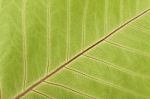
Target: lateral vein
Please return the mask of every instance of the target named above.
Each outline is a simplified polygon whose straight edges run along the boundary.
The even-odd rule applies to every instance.
[[[28,64],[27,59],[27,39],[26,26],[26,13],[25,15],[26,9],[26,0],[23,0],[22,5],[22,32],[23,46],[23,58],[24,72],[24,79],[23,86],[25,89],[27,77],[27,62]]]
[[[77,59],[81,56],[97,46],[98,45],[100,44],[111,37],[115,34],[120,30],[125,27],[129,24],[131,23],[140,17],[144,15],[150,11],[150,9],[148,9],[144,11],[138,15],[129,20],[117,28],[111,32],[109,33],[101,39],[96,42],[82,51],[82,52],[79,53],[69,60],[63,64],[59,66],[54,70],[47,75],[42,78],[29,87],[24,91],[20,93],[20,94],[15,97],[15,99],[19,99],[21,97],[25,95],[29,92],[34,88],[40,84],[47,79],[51,77],[56,74],[69,64],[73,62],[73,61]]]

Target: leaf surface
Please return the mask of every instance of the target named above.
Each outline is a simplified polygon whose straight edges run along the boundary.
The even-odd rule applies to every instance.
[[[142,2],[139,0],[35,0],[11,0],[0,0],[0,76],[1,99],[21,98],[26,99],[45,99],[49,98],[64,99],[89,99],[93,98],[102,99],[148,99],[150,96],[150,67],[149,69],[150,47],[149,43],[150,21],[149,8],[150,4],[149,0],[143,0]]]

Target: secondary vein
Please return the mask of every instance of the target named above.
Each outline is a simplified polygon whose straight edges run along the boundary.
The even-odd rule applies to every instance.
[[[22,5],[22,32],[23,46],[23,59],[24,73],[24,78],[23,87],[25,88],[27,77],[27,62],[28,64],[27,59],[27,39],[26,26],[26,21],[25,23],[26,19],[26,13],[25,15],[26,9],[26,0],[23,0]]]
[[[63,64],[58,67],[47,75],[42,78],[29,87],[24,91],[20,93],[20,94],[15,97],[15,99],[18,99],[25,95],[29,92],[34,88],[41,84],[42,82],[56,74],[69,64],[73,62],[73,61],[77,59],[81,56],[97,46],[98,45],[100,44],[111,37],[115,34],[120,30],[134,21],[140,17],[144,15],[150,11],[150,9],[148,9],[144,11],[138,15],[129,20],[117,28],[111,32],[109,33],[101,39],[99,40],[95,43],[85,49],[81,52],[76,55],[72,58]]]

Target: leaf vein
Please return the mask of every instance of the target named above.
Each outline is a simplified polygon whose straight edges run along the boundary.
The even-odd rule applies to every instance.
[[[67,0],[67,46],[66,55],[67,53],[66,57],[67,61],[68,61],[70,53],[70,32],[71,28],[70,30],[71,26],[71,10],[70,12],[71,8],[71,0]]]
[[[26,0],[23,0],[22,5],[23,3],[22,8],[22,30],[23,44],[23,59],[24,73],[24,80],[23,85],[25,89],[27,77],[27,63],[28,65],[27,58],[27,39],[26,26]]]
[[[37,94],[38,94],[49,99],[54,99],[50,97],[44,93],[40,92],[36,90],[31,90],[34,92]]]
[[[86,28],[86,24],[87,12],[88,8],[89,0],[86,0],[85,5],[83,10],[83,14],[82,25],[82,42],[81,47],[83,51],[85,44],[85,36]]]
[[[142,52],[141,50],[129,47],[118,43],[113,41],[106,41],[106,43],[107,43],[118,48],[123,49],[136,54],[142,56],[149,57],[150,59],[150,54],[148,53]]]
[[[46,67],[47,71],[46,69],[47,74],[46,72],[47,75],[49,71],[49,67],[51,63],[51,59],[50,54],[51,56],[51,49],[50,51],[51,45],[51,36],[50,38],[51,30],[51,0],[48,0],[47,7],[47,69]]]
[[[96,98],[92,96],[85,93],[86,92],[78,91],[65,85],[60,84],[52,82],[47,81],[43,81],[48,84],[49,84],[63,88],[66,90],[68,90],[78,94],[84,96],[94,99],[96,99]]]
[[[99,40],[95,43],[88,47],[84,50],[76,55],[72,58],[63,64],[59,66],[54,70],[47,75],[43,77],[39,80],[34,83],[34,84],[27,88],[27,89],[16,96],[15,99],[18,99],[23,96],[29,92],[34,88],[40,84],[45,80],[51,77],[56,74],[69,64],[73,62],[73,61],[77,59],[81,56],[97,46],[98,45],[100,44],[111,37],[120,30],[125,27],[129,24],[131,23],[140,17],[141,17],[150,11],[150,9],[148,9],[144,11],[138,15],[129,20],[120,26],[115,29],[111,32],[109,33],[105,36]]]
[[[121,86],[119,86],[111,82],[107,81],[103,79],[97,78],[85,73],[80,71],[73,68],[68,67],[70,68],[66,67],[65,68],[73,72],[75,72],[88,78],[92,80],[93,81],[97,81],[99,83],[112,87],[117,89],[121,91],[123,91],[127,93],[141,97],[145,97],[146,98],[150,97],[150,96],[148,96],[138,93],[137,92],[127,88],[125,88]]]
[[[90,55],[82,55],[88,58],[89,59],[99,62],[101,62],[108,65],[108,67],[110,67],[120,71],[127,74],[131,76],[134,76],[142,78],[150,79],[150,77],[148,76],[143,75],[135,72],[126,68],[124,68],[114,64],[102,59],[98,59]]]

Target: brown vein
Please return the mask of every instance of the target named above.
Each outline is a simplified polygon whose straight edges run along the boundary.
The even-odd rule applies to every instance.
[[[89,95],[84,93],[85,92],[80,92],[74,89],[64,85],[52,82],[46,81],[44,81],[45,83],[59,87],[64,88],[66,90],[68,90],[78,94],[84,96],[94,99],[97,99],[94,97]]]
[[[93,81],[95,81],[102,84],[112,87],[124,92],[131,94],[131,95],[135,95],[141,97],[145,97],[146,98],[150,97],[150,96],[147,96],[136,92],[127,88],[125,88],[116,84],[113,83],[105,80],[103,79],[97,78],[85,73],[80,71],[73,68],[64,67],[67,69],[73,72],[75,72],[90,79]]]
[[[137,19],[150,11],[150,9],[148,9],[144,11],[138,15],[129,20],[114,30],[105,36],[101,39],[95,43],[88,47],[84,50],[76,55],[72,58],[63,64],[58,67],[47,75],[42,78],[29,87],[27,89],[16,96],[15,99],[19,99],[20,98],[29,92],[34,88],[50,77],[57,73],[69,64],[71,63],[78,58],[90,50],[94,48],[101,43],[115,34],[115,33],[131,23]]]

